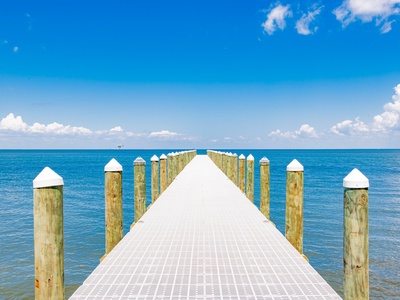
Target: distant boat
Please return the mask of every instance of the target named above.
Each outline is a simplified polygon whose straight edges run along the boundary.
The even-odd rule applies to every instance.
[[[121,144],[119,144],[117,145],[118,149],[120,149],[125,146]]]

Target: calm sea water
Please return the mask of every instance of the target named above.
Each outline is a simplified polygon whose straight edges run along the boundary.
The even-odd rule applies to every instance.
[[[168,154],[169,150],[0,150],[0,299],[32,299],[34,294],[33,235],[33,198],[32,181],[47,165],[64,178],[65,287],[66,297],[70,296],[98,264],[104,253],[105,230],[104,219],[104,167],[111,158],[116,158],[123,167],[123,185],[124,229],[126,234],[133,219],[133,160],[140,155],[148,162],[147,175],[148,183],[147,190],[150,191],[150,157],[155,154],[159,156],[163,153]],[[370,246],[370,289],[371,299],[400,299],[400,150],[236,150],[230,151],[245,155],[252,154],[257,162],[265,155],[270,161],[271,181],[271,218],[280,231],[284,233],[286,167],[295,157],[305,167],[304,252],[312,265],[338,293],[342,296],[343,274],[343,191],[342,180],[355,167],[370,179],[369,200]],[[256,187],[255,192],[256,205],[259,205],[259,170],[256,163],[255,178]],[[199,150],[199,155],[206,152]]]

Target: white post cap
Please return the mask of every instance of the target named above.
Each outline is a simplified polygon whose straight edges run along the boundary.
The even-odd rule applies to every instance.
[[[254,158],[251,153],[247,158],[248,161],[254,161]]]
[[[368,178],[361,173],[357,168],[354,168],[343,180],[343,187],[346,188],[369,188],[369,182]]]
[[[163,159],[167,159],[167,156],[164,154],[163,153],[160,157],[161,161]]]
[[[290,172],[290,171],[293,172],[305,171],[304,170],[303,164],[302,166],[295,158],[287,167],[287,171]]]
[[[155,155],[154,154],[151,158],[151,161],[154,162],[158,162],[159,160],[157,156]]]
[[[239,157],[239,159],[245,159],[245,157],[242,153]]]
[[[260,161],[260,163],[269,163],[269,160],[264,156]]]
[[[116,172],[121,171],[123,170],[122,165],[118,163],[118,161],[113,158],[109,161],[109,163],[104,167],[104,171],[107,172],[111,172],[115,171]]]
[[[146,164],[145,160],[141,157],[140,156],[138,157],[134,160],[134,164]]]
[[[63,178],[56,173],[51,169],[49,167],[45,167],[33,181],[33,188],[43,188],[57,186],[62,186],[64,185]]]

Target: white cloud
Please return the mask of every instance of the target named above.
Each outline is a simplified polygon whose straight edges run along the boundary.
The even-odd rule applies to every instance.
[[[378,115],[373,118],[372,130],[376,132],[386,132],[391,130],[395,130],[400,128],[400,83],[394,89],[396,94],[392,96],[393,103],[392,101],[384,105],[384,111],[382,114]]]
[[[155,132],[151,132],[149,135],[150,138],[167,138],[179,136],[179,134],[175,132],[171,132],[167,130],[160,130],[162,131]]]
[[[107,130],[98,130],[94,131],[87,128],[61,124],[56,122],[47,125],[36,122],[32,125],[29,125],[23,121],[22,116],[16,116],[12,113],[10,113],[0,121],[0,132],[6,133],[9,132],[17,133],[20,135],[32,135],[36,136],[40,135],[45,136],[81,136],[122,138],[128,137],[145,138],[153,138],[161,140],[184,141],[191,141],[197,139],[194,137],[166,130],[151,132],[150,134],[129,132],[125,132],[121,126],[117,126]]]
[[[383,21],[383,25],[381,27],[381,33],[388,33],[391,29],[391,23],[394,21],[388,21],[389,17],[400,14],[400,0],[344,0],[342,4],[332,12],[335,14],[337,20],[341,22],[343,27],[345,27],[357,19],[363,22],[370,22],[374,20],[377,26],[380,26]]]
[[[319,137],[318,133],[317,132],[314,127],[313,127],[308,124],[304,124],[299,128],[300,129],[293,132],[290,131],[284,132],[278,129],[268,134],[269,137],[274,137],[291,139],[302,138],[315,138]]]
[[[155,138],[161,140],[184,141],[191,141],[195,139],[196,138],[187,135],[175,132],[173,132],[166,130],[160,130],[162,131],[152,132],[147,136],[150,138]]]
[[[392,97],[393,102],[386,103],[384,106],[384,112],[374,117],[372,123],[368,125],[361,121],[360,118],[356,118],[354,121],[350,120],[346,120],[336,124],[330,130],[331,133],[342,136],[355,136],[371,134],[388,133],[400,130],[400,83],[394,89],[395,93]]]
[[[121,126],[117,126],[115,127],[111,129],[110,128],[110,132],[116,133],[121,132],[123,132],[123,130]]]
[[[13,46],[13,52],[16,53],[19,51],[19,47],[15,46],[14,48]]]
[[[309,35],[314,33],[319,29],[316,25],[314,28],[310,29],[311,22],[313,22],[318,14],[320,14],[322,7],[319,7],[313,11],[309,11],[307,14],[303,14],[301,18],[296,22],[296,28],[298,33],[304,35]]]
[[[277,26],[281,31],[285,28],[286,24],[285,18],[290,17],[292,16],[292,12],[289,10],[290,6],[291,5],[282,6],[284,5],[279,4],[271,10],[268,14],[267,16],[267,20],[263,23],[262,22],[262,26],[266,32],[270,35],[271,35],[277,30]]]
[[[10,114],[3,118],[0,122],[0,130],[4,130],[20,132],[25,132],[28,130],[29,126],[23,121],[21,116],[19,116],[15,117],[13,113],[10,113]]]
[[[363,122],[358,118],[356,118],[354,122],[350,120],[346,120],[339,123],[338,123],[332,127],[331,126],[330,132],[341,136],[353,136],[369,132],[369,127]]]
[[[307,124],[305,124],[301,126],[299,130],[295,131],[295,133],[298,137],[309,138],[317,138],[318,136],[317,132],[316,132],[315,128],[314,128]]]
[[[9,131],[22,133],[29,134],[39,134],[62,135],[86,135],[94,133],[89,129],[82,127],[77,127],[68,125],[64,125],[56,122],[46,125],[35,122],[34,124],[30,126],[22,120],[22,116],[15,116],[12,112],[0,121],[0,130],[5,131]]]
[[[394,21],[390,21],[386,20],[382,26],[381,29],[380,28],[382,34],[386,33],[390,31],[391,31],[392,27],[391,26],[392,23],[396,21],[392,20]]]

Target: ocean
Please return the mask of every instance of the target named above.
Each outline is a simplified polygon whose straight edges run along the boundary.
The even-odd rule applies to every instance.
[[[34,299],[33,222],[33,194],[32,181],[47,165],[64,178],[64,234],[65,268],[65,294],[67,299],[77,289],[98,264],[105,251],[104,190],[104,166],[114,157],[123,167],[123,185],[124,233],[128,232],[133,219],[133,162],[139,155],[147,161],[147,200],[150,204],[150,158],[154,155],[167,154],[173,150],[123,150],[0,150],[0,299]],[[400,299],[400,149],[373,150],[252,150],[224,149],[234,153],[247,155],[252,154],[255,158],[255,205],[259,206],[259,160],[265,155],[270,161],[271,187],[271,219],[283,234],[285,229],[285,196],[286,166],[296,158],[304,167],[304,252],[311,264],[338,293],[343,297],[343,178],[356,167],[369,179],[369,231],[370,299]],[[198,150],[197,154],[206,154],[206,150]]]

